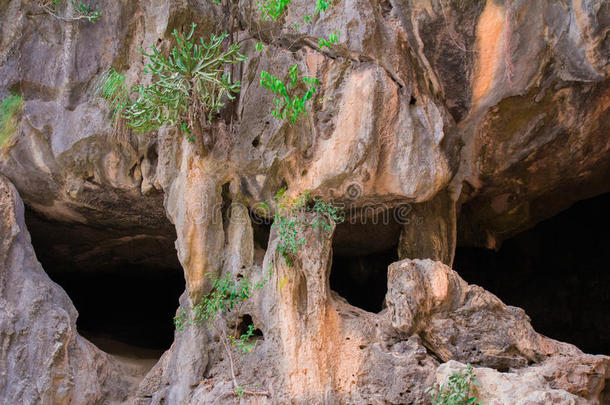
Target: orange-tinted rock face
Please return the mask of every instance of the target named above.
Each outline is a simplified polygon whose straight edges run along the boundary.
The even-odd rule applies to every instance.
[[[472,103],[475,109],[479,104],[488,94],[494,86],[497,77],[500,70],[499,68],[504,61],[505,64],[503,50],[506,45],[507,38],[505,35],[505,20],[506,8],[494,1],[488,1],[482,13],[479,17],[476,30],[476,52],[474,55],[476,61],[472,97]]]
[[[40,260],[66,272],[95,271],[116,263],[183,268],[186,290],[180,306],[187,311],[210,290],[210,276],[230,275],[267,283],[241,307],[228,312],[210,328],[187,326],[140,385],[114,369],[102,352],[90,346],[73,329],[76,315],[60,289],[47,296],[62,298],[32,319],[24,312],[41,297],[9,295],[18,274],[23,285],[36,278],[44,290],[50,282],[23,271],[12,261],[0,275],[0,305],[8,301],[16,309],[0,321],[3,354],[28,353],[0,382],[0,402],[29,403],[24,393],[36,387],[39,403],[84,403],[102,398],[107,382],[124,396],[144,404],[233,403],[238,379],[259,403],[425,403],[425,388],[454,367],[450,360],[481,365],[481,379],[506,386],[494,400],[511,402],[510,389],[537,400],[603,401],[609,359],[585,356],[574,347],[553,341],[535,333],[522,310],[508,306],[479,287],[469,285],[450,269],[457,245],[499,247],[503,240],[581,199],[610,190],[608,48],[610,9],[604,0],[373,1],[337,2],[311,24],[302,24],[309,11],[305,4],[291,4],[283,17],[274,22],[262,21],[256,7],[239,0],[232,9],[212,2],[150,0],[146,2],[102,2],[102,18],[97,23],[61,21],[41,10],[39,1],[14,0],[0,6],[0,99],[16,90],[25,100],[11,147],[0,152],[0,172],[11,181],[35,217],[32,222]],[[241,90],[210,124],[201,123],[205,138],[191,143],[171,125],[149,134],[128,134],[118,143],[106,105],[93,94],[99,73],[113,66],[135,85],[145,65],[137,47],[155,44],[165,52],[172,46],[172,31],[197,22],[196,37],[231,29],[250,58],[232,69],[232,77],[241,81]],[[282,186],[292,198],[305,191],[347,207],[347,235],[309,231],[292,267],[286,265],[277,251],[278,227],[254,223],[257,204],[270,200]],[[303,119],[292,125],[272,118],[273,96],[258,83],[263,70],[281,78],[294,63],[305,76],[317,77],[321,83]],[[53,311],[69,313],[68,321],[42,325],[42,332],[62,335],[49,341],[81,348],[61,351],[61,362],[32,354],[52,346],[35,342],[25,350],[13,337],[13,322],[33,323]],[[331,290],[329,280],[334,254],[344,257],[356,295],[380,295],[383,303],[379,313],[365,312]],[[243,328],[244,319],[250,319],[261,333],[252,352],[229,360],[222,336]],[[388,267],[386,290],[366,281],[385,276],[386,266],[367,265],[374,257],[401,259]],[[320,51],[315,39],[340,30],[338,45]],[[33,255],[26,237],[17,244]],[[254,50],[256,40],[266,43],[264,52]],[[26,324],[23,337],[38,333]],[[35,376],[16,386],[17,376]],[[0,217],[11,230],[16,221]],[[493,392],[487,390],[485,400],[494,401]],[[4,249],[0,260],[15,254]]]

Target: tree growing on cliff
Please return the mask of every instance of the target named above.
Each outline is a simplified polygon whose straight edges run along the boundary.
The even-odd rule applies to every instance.
[[[240,53],[240,47],[237,43],[223,46],[228,35],[226,32],[218,36],[212,34],[208,42],[204,42],[201,37],[198,42],[192,39],[196,26],[193,22],[189,34],[183,35],[175,29],[173,33],[176,43],[166,58],[153,44],[150,54],[140,50],[148,58],[143,73],[151,77],[151,84],[134,86],[130,92],[125,83],[125,77],[111,68],[99,81],[97,92],[110,103],[114,116],[125,120],[128,126],[138,132],[148,132],[156,130],[167,123],[180,129],[191,141],[203,143],[203,150],[209,149],[214,142],[207,126],[224,105],[226,99],[233,100],[234,94],[239,92],[241,85],[240,81],[232,81],[230,73],[225,73],[225,66],[245,61],[246,56]]]
[[[176,44],[167,57],[153,45],[150,53],[140,50],[149,60],[142,73],[149,76],[151,84],[134,86],[129,90],[125,83],[125,76],[111,68],[102,77],[98,84],[96,92],[109,102],[115,121],[115,133],[120,132],[121,122],[126,122],[128,127],[139,132],[154,131],[167,124],[175,126],[191,141],[196,143],[199,150],[206,152],[214,145],[213,132],[208,129],[214,115],[219,113],[226,100],[232,101],[241,88],[241,82],[231,80],[231,73],[225,73],[225,67],[245,61],[247,57],[240,53],[240,45],[236,43],[224,44],[229,36],[233,39],[233,34],[212,35],[207,43],[200,38],[198,43],[192,40],[196,24],[192,23],[189,34],[184,35],[175,30],[173,34]],[[289,69],[283,80],[266,71],[261,71],[260,84],[274,94],[272,114],[279,121],[287,119],[293,124],[306,114],[306,105],[315,95],[320,84],[318,78],[299,75],[298,65],[294,64]],[[285,11],[291,0],[261,0],[258,5],[263,19],[276,21]],[[327,38],[319,38],[318,45],[320,51],[337,43],[340,33],[336,30]],[[332,3],[325,0],[317,0],[313,15],[318,15],[328,9]],[[265,48],[259,37],[255,47],[260,53]],[[306,24],[310,24],[312,16],[308,14],[304,19]]]

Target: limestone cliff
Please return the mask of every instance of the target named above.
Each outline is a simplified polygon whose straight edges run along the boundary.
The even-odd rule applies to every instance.
[[[263,21],[254,1],[216,2],[199,0],[99,1],[101,18],[95,22],[63,20],[44,11],[39,0],[0,0],[0,100],[15,92],[24,99],[15,133],[0,151],[0,402],[10,404],[78,404],[101,403],[174,404],[225,403],[427,403],[425,389],[466,362],[474,365],[481,383],[480,398],[484,403],[610,403],[610,357],[584,354],[576,347],[536,333],[523,309],[506,305],[485,289],[467,283],[451,268],[457,245],[499,248],[503,241],[580,201],[610,191],[610,3],[604,0],[373,0],[339,1],[309,24],[301,24],[311,4],[294,0],[284,16],[275,22]],[[244,386],[258,387],[259,394],[235,395],[230,363],[217,330],[187,325],[149,371],[101,351],[77,332],[77,312],[65,292],[46,275],[37,259],[60,275],[100,273],[109,267],[182,268],[185,284],[178,311],[190,309],[212,287],[208,274],[240,276],[267,283],[236,313],[230,313],[219,327],[237,328],[247,317],[258,329],[254,351],[234,358],[235,372]],[[172,42],[171,31],[184,29],[195,21],[197,37],[230,29],[250,58],[234,67],[233,76],[242,81],[241,91],[210,126],[212,146],[207,154],[169,125],[151,134],[130,133],[117,140],[109,108],[94,93],[96,80],[112,65],[134,85],[143,72],[145,58],[137,49],[155,44],[167,52]],[[278,253],[278,231],[255,216],[257,204],[269,200],[283,186],[291,197],[304,192],[345,205],[348,223],[326,232],[310,228],[291,268]],[[293,125],[271,117],[272,96],[258,84],[262,69],[281,76],[283,67],[295,65],[322,83],[306,117]],[[373,255],[392,250],[389,268],[374,256],[365,265],[382,271],[364,283],[371,287],[382,279],[383,303],[376,313],[354,306],[329,286],[334,256]],[[316,39],[340,30],[339,44],[320,50]],[[392,217],[380,225],[361,220],[372,212]],[[40,241],[33,248],[25,225],[23,204],[30,229]],[[266,45],[263,52],[254,51],[258,41]],[[366,269],[349,277],[365,277]]]

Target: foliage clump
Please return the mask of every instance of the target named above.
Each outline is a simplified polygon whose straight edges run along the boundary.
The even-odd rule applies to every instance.
[[[477,398],[478,393],[477,388],[478,382],[472,366],[468,364],[465,369],[456,372],[449,377],[447,383],[440,385],[437,383],[427,389],[427,393],[430,395],[432,405],[483,405]]]
[[[75,0],[71,0],[72,10],[71,15],[63,14],[60,9],[62,5],[62,0],[39,0],[38,3],[43,10],[57,19],[69,22],[74,21],[85,20],[92,23],[97,21],[102,15],[98,4],[94,9],[93,4],[83,3],[82,1],[76,2]]]
[[[262,289],[268,280],[266,275],[262,281],[253,284],[247,277],[234,277],[227,273],[222,277],[218,278],[210,275],[212,282],[212,287],[209,293],[204,295],[196,305],[194,305],[190,313],[182,307],[174,319],[177,332],[183,332],[186,325],[200,326],[204,324],[221,336],[221,342],[229,361],[235,394],[242,398],[245,394],[269,396],[266,391],[249,391],[237,382],[234,366],[233,354],[231,348],[235,347],[242,355],[254,350],[255,343],[251,343],[256,327],[251,323],[245,332],[240,334],[237,329],[237,325],[231,334],[227,335],[224,327],[218,327],[214,322],[228,312],[240,313],[242,304],[258,290]]]
[[[106,100],[113,113],[113,118],[118,118],[122,117],[124,111],[130,104],[129,95],[129,91],[125,83],[125,75],[118,73],[114,68],[110,68],[101,78],[97,85],[96,94]]]
[[[291,124],[294,124],[302,115],[306,115],[306,103],[313,97],[317,90],[315,86],[320,84],[317,78],[314,78],[305,76],[300,78],[298,74],[298,65],[296,64],[290,67],[288,75],[289,80],[287,84],[265,71],[261,71],[261,77],[260,82],[263,87],[277,96],[273,100],[275,107],[272,111],[272,115],[279,120],[289,119]]]
[[[258,209],[265,211],[270,210],[272,204],[275,208],[273,227],[278,228],[278,242],[277,249],[289,267],[294,265],[293,258],[301,249],[306,240],[302,233],[309,227],[322,229],[327,232],[332,231],[332,223],[340,223],[344,221],[343,208],[318,198],[311,198],[311,191],[305,191],[293,199],[286,195],[286,189],[282,188],[276,193],[271,204],[266,202],[259,204]],[[313,213],[313,219],[308,219],[303,213]]]
[[[260,0],[258,3],[259,10],[262,14],[263,20],[276,20],[282,15],[289,4],[290,4],[291,0]]]
[[[318,41],[318,45],[321,50],[325,47],[326,47],[330,49],[334,44],[338,43],[340,33],[339,31],[335,31],[329,35],[328,39],[323,38],[319,38]]]
[[[277,20],[284,13],[291,1],[292,0],[259,0],[258,3],[259,10],[261,13],[263,20]],[[331,3],[326,0],[316,0],[316,4],[314,12],[317,15],[325,11],[330,7]],[[309,23],[311,20],[311,15],[307,14],[304,19],[305,23]]]
[[[239,92],[241,85],[240,81],[232,81],[230,73],[225,73],[225,66],[238,63],[245,60],[246,56],[241,54],[239,44],[231,44],[227,47],[223,46],[228,34],[212,35],[209,41],[205,43],[201,37],[198,42],[192,38],[197,24],[192,23],[189,34],[183,35],[175,29],[173,33],[176,43],[166,58],[154,45],[150,53],[140,50],[148,59],[143,74],[150,76],[150,84],[134,86],[130,92],[125,83],[125,76],[117,73],[114,69],[110,69],[99,82],[97,93],[107,100],[113,110],[113,114],[126,120],[128,126],[139,132],[147,132],[155,130],[166,124],[177,126],[192,137],[201,135],[202,118],[210,122],[225,104],[225,99],[234,100],[234,94]]]
[[[190,32],[185,36],[174,29],[173,35],[177,44],[166,57],[153,45],[150,53],[140,50],[149,60],[144,69],[144,74],[150,76],[149,85],[141,84],[128,89],[125,83],[125,76],[112,69],[108,70],[99,82],[97,93],[109,102],[117,122],[125,120],[128,126],[138,132],[154,131],[167,124],[175,126],[191,141],[202,139],[204,148],[213,142],[204,135],[201,119],[205,117],[209,123],[225,104],[225,100],[233,100],[241,87],[240,81],[232,81],[230,73],[225,73],[226,66],[246,61],[246,56],[240,53],[240,46],[236,43],[223,45],[229,36],[226,32],[218,36],[213,35],[207,43],[200,38],[198,43],[192,39],[196,25],[192,24]],[[320,84],[318,78],[299,75],[298,64],[289,67],[287,74],[281,79],[266,71],[261,71],[260,84],[266,90],[274,94],[272,116],[279,121],[288,120],[293,125],[306,114],[306,104],[314,98]],[[258,4],[263,20],[276,20],[284,14],[291,0],[259,0]],[[318,38],[318,48],[330,48],[339,41],[339,31],[335,31],[326,38]],[[316,0],[313,14],[317,16],[326,11],[332,4],[327,0]],[[100,17],[90,7],[79,3],[77,9],[94,19]],[[262,52],[265,45],[260,40],[254,45],[257,51]],[[311,23],[312,15],[308,13],[304,18],[306,25]]]
[[[212,287],[210,292],[202,297],[200,302],[193,306],[190,316],[183,308],[180,312],[174,319],[177,330],[182,333],[184,327],[188,325],[200,326],[205,323],[208,327],[213,327],[213,323],[222,312],[235,310],[256,291],[262,288],[267,280],[254,284],[246,277],[236,278],[227,273],[222,277],[209,276],[212,282]]]
[[[17,128],[17,113],[23,108],[23,98],[19,95],[13,93],[0,102],[0,147],[7,146],[14,134]]]
[[[292,65],[283,80],[266,71],[261,71],[260,84],[268,91],[274,94],[272,115],[277,121],[289,120],[290,124],[294,124],[301,118],[306,115],[306,104],[315,94],[320,83],[317,78],[309,77],[299,77],[298,64]],[[275,21],[283,14],[292,0],[258,0],[258,6],[263,20],[270,20]],[[321,50],[325,47],[330,49],[334,44],[338,43],[340,32],[336,31],[329,35],[328,39],[324,38],[318,38],[318,46]],[[314,15],[319,15],[330,7],[331,3],[326,0],[316,0]],[[308,13],[304,18],[305,24],[310,24],[313,16]],[[254,46],[257,51],[262,52],[263,44],[258,41]],[[295,30],[299,30],[299,24],[295,24]]]

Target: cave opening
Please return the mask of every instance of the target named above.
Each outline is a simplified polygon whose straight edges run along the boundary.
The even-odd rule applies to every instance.
[[[179,305],[178,300],[185,287],[184,278],[181,272],[171,269],[143,268],[139,266],[125,266],[104,271],[86,272],[48,272],[49,276],[66,291],[78,312],[77,327],[80,334],[87,338],[103,350],[112,354],[123,354],[124,350],[136,350],[143,354],[147,352],[153,355],[156,350],[159,355],[171,346],[174,336],[173,318]]]
[[[185,280],[173,246],[175,234],[158,235],[128,234],[126,230],[103,230],[77,225],[69,225],[48,220],[30,210],[26,210],[26,221],[38,259],[51,279],[64,289],[78,312],[77,325],[78,332],[105,352],[126,358],[149,359],[154,363],[171,345],[174,339],[174,317],[179,304],[179,298],[185,289]]]
[[[337,225],[333,238],[333,253],[331,270],[329,280],[331,289],[343,297],[352,305],[373,313],[379,313],[384,307],[387,290],[387,269],[390,264],[398,260],[397,247],[402,227],[399,223],[395,221],[391,210],[384,210],[371,215],[348,216],[345,222]]]
[[[453,267],[468,282],[479,285],[495,294],[507,304],[523,308],[531,319],[533,327],[539,332],[551,338],[573,344],[585,352],[597,354],[610,354],[610,235],[608,231],[610,224],[610,193],[576,203],[566,210],[505,241],[497,252],[482,248],[458,247]]]

